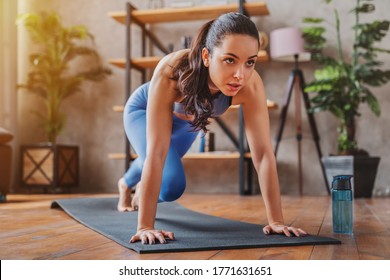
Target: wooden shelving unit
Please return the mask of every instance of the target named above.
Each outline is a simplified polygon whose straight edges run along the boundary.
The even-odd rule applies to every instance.
[[[136,70],[142,73],[142,83],[146,82],[146,71],[149,69],[154,69],[162,57],[158,56],[146,56],[146,37],[156,47],[166,54],[170,53],[160,40],[150,30],[150,24],[202,20],[209,20],[217,17],[222,14],[230,12],[240,12],[250,16],[262,16],[269,15],[268,8],[264,2],[247,3],[243,0],[239,0],[237,4],[232,4],[183,8],[169,8],[142,10],[137,9],[129,3],[126,4],[126,11],[109,12],[109,17],[126,26],[126,53],[125,58],[119,58],[111,59],[110,63],[115,66],[126,70],[125,101],[130,96],[131,88],[131,80],[130,76],[132,69]],[[243,114],[240,106],[229,110],[238,110],[239,124],[239,136],[238,140],[220,118],[215,120],[237,148],[238,152],[225,153],[219,152],[188,154],[184,156],[184,159],[239,159],[240,190],[240,194],[249,194],[252,192],[251,173],[251,158],[247,147],[245,149],[245,143],[243,127]],[[133,57],[131,52],[132,40],[131,24],[136,24],[142,29],[141,40],[142,48],[143,52],[141,57]],[[137,157],[130,154],[131,148],[126,139],[126,146],[125,153],[116,153],[108,155],[110,159],[118,159],[125,160],[125,170],[129,167],[130,161]],[[260,51],[258,55],[258,62],[265,62],[270,60],[266,51]],[[112,108],[116,112],[123,112],[123,105],[117,105]],[[268,106],[271,110],[277,107],[274,102],[268,101]],[[247,184],[245,184],[245,162],[247,166]]]

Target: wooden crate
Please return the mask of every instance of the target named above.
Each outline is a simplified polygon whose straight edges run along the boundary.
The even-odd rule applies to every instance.
[[[43,188],[44,192],[59,192],[64,191],[64,188],[68,188],[69,192],[71,187],[77,187],[79,183],[79,147],[76,146],[45,144],[38,144],[34,145],[21,145],[21,187],[28,187],[32,192],[32,188]]]

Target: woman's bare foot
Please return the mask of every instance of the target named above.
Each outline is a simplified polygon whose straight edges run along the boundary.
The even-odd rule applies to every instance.
[[[135,185],[135,192],[132,199],[131,203],[134,210],[137,211],[139,207],[139,193],[140,183],[137,183],[136,187]]]
[[[119,199],[117,209],[119,212],[134,211],[135,211],[134,207],[132,205],[132,193],[131,189],[127,186],[123,178],[122,178],[118,181]]]

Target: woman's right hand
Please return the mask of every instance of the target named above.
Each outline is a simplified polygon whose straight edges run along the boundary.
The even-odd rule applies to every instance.
[[[157,230],[153,228],[149,228],[151,229],[142,229],[138,230],[136,234],[131,237],[130,242],[131,243],[138,242],[136,241],[141,241],[142,244],[155,244],[157,239],[161,244],[165,244],[166,242],[166,238],[168,238],[171,240],[175,240],[173,232],[169,232],[162,230]]]

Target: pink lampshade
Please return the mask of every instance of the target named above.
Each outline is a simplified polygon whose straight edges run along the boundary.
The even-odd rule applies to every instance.
[[[298,61],[310,61],[310,53],[304,50],[304,42],[301,31],[297,28],[293,27],[288,27],[286,28],[276,29],[270,33],[270,52],[272,60],[291,62],[295,61],[294,55],[299,55]]]

